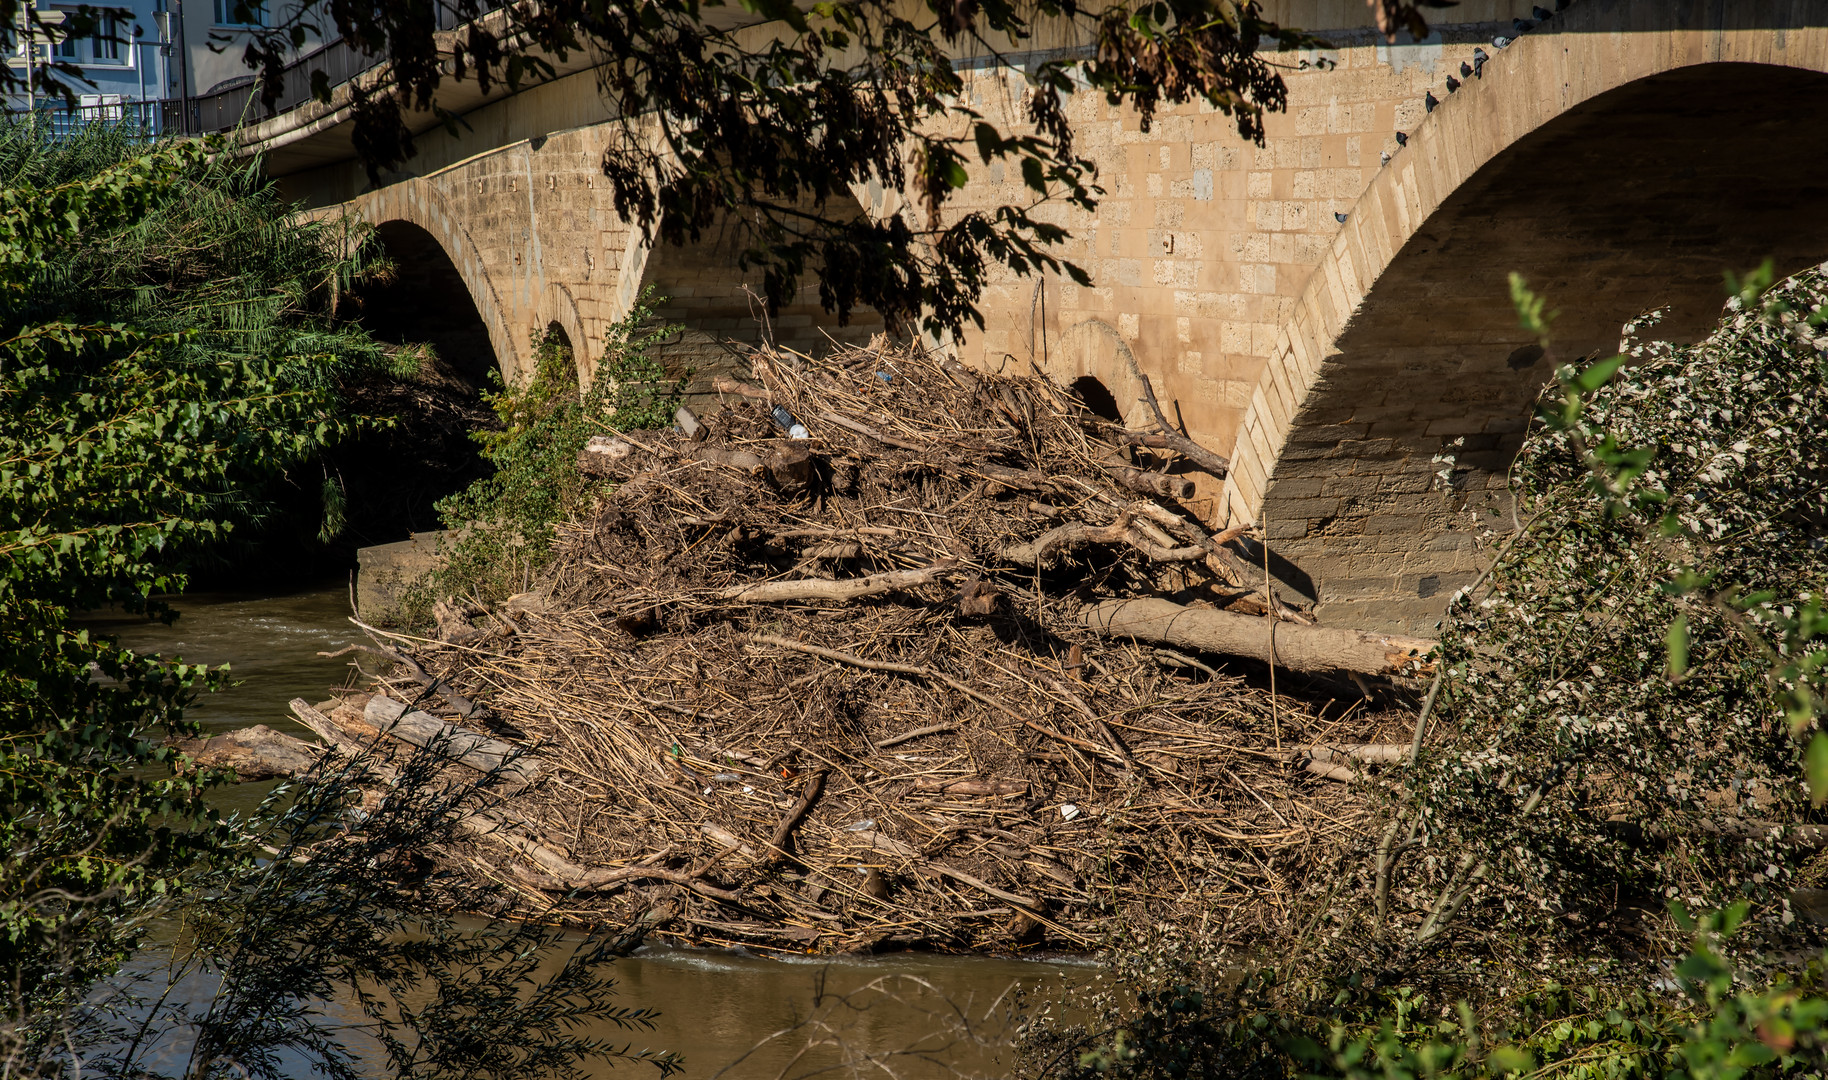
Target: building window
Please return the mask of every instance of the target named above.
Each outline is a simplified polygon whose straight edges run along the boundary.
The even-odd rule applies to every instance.
[[[266,0],[214,0],[214,15],[216,24],[224,26],[247,26],[264,27],[266,23]]]
[[[73,36],[69,36],[69,28],[66,23],[58,23],[47,31],[51,39],[49,46],[50,55],[57,60],[75,61],[81,58],[79,50],[80,40]],[[73,12],[67,9],[57,9],[67,20]]]
[[[96,27],[91,41],[93,61],[103,64],[122,64],[128,49],[129,16],[127,12],[104,10],[98,13]]]

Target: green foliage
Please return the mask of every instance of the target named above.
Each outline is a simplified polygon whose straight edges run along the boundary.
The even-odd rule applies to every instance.
[[[501,422],[501,430],[476,434],[493,472],[438,504],[447,526],[461,532],[442,569],[419,590],[418,608],[430,602],[426,592],[494,599],[528,588],[533,573],[547,561],[557,525],[586,509],[602,485],[579,471],[577,456],[591,436],[614,431],[671,426],[685,378],[671,379],[647,352],[678,328],[653,325],[653,310],[660,300],[648,292],[606,336],[605,351],[588,391],[581,391],[572,348],[554,331],[535,340],[533,377],[525,387],[498,387],[486,397]]]
[[[1802,983],[1779,978],[1758,990],[1736,989],[1736,968],[1716,947],[1738,927],[1746,911],[1742,904],[1694,923],[1677,904],[1673,910],[1692,944],[1663,981],[1672,992],[1650,992],[1618,985],[1570,987],[1547,983],[1498,1006],[1501,1022],[1481,1022],[1463,1001],[1450,1012],[1402,987],[1382,995],[1385,1013],[1370,1024],[1332,1023],[1323,1042],[1300,1037],[1286,1046],[1316,1077],[1352,1080],[1419,1080],[1423,1078],[1554,1077],[1594,1080],[1633,1077],[1691,1080],[1739,1080],[1744,1077],[1821,1076],[1828,1057],[1828,999],[1821,990],[1827,956],[1809,964]]]
[[[1785,897],[1811,850],[1793,840],[1796,826],[1812,822],[1810,769],[1828,774],[1828,750],[1816,751],[1824,664],[1821,586],[1828,577],[1828,487],[1828,338],[1816,329],[1828,282],[1819,268],[1771,288],[1769,267],[1734,285],[1725,320],[1713,336],[1689,346],[1639,342],[1625,355],[1561,367],[1514,469],[1517,521],[1480,595],[1456,598],[1442,643],[1449,674],[1441,694],[1446,719],[1407,784],[1418,857],[1392,891],[1393,905],[1415,911],[1425,938],[1457,918],[1512,935],[1524,925],[1559,936],[1609,924],[1640,933],[1670,929],[1657,915],[1668,899],[1708,908],[1750,899],[1761,935],[1789,933]],[[1539,318],[1543,303],[1518,281],[1515,291],[1521,319]]]
[[[131,327],[135,333],[165,337],[170,367],[221,368],[236,365],[277,392],[308,394],[338,428],[386,423],[384,419],[349,416],[335,390],[347,379],[369,374],[404,375],[418,364],[415,354],[387,348],[336,315],[339,302],[359,279],[374,270],[363,226],[338,218],[298,220],[255,160],[238,162],[196,144],[174,144],[152,151],[108,125],[90,125],[54,141],[22,122],[0,123],[0,208],[20,207],[7,216],[0,271],[10,319],[25,324]],[[247,524],[262,521],[284,470],[267,467],[268,457],[250,454],[230,466],[216,492],[218,515]],[[333,534],[337,507],[326,500],[322,533]],[[66,227],[78,201],[84,218],[80,234]],[[316,446],[333,441],[340,431],[308,432]],[[278,456],[281,466],[294,467],[311,454]],[[164,162],[156,180],[144,172],[154,160]]]
[[[1239,973],[1224,954],[1205,949],[1178,931],[1126,942],[1115,958],[1109,984],[1093,996],[1093,1025],[1039,1024],[1026,1035],[1020,1075],[1031,1080],[1205,1080],[1300,1075],[1317,1080],[1485,1080],[1489,1078],[1595,1080],[1738,1080],[1742,1078],[1821,1077],[1828,1062],[1828,999],[1821,991],[1828,955],[1809,964],[1798,982],[1780,978],[1753,990],[1720,948],[1744,919],[1743,905],[1694,922],[1675,909],[1690,945],[1651,989],[1618,979],[1573,986],[1539,978],[1487,998],[1484,1017],[1465,1001],[1382,981],[1358,964],[1314,975],[1288,966]]]
[[[72,628],[72,611],[108,602],[173,618],[151,595],[183,589],[186,563],[258,511],[257,491],[351,430],[337,400],[337,373],[388,364],[388,355],[334,320],[335,295],[358,272],[342,225],[289,222],[267,184],[192,143],[139,150],[78,140],[75,165],[45,146],[0,144],[0,436],[0,845],[0,981],[9,989],[0,1019],[0,1069],[10,1076],[115,1075],[203,1078],[370,1075],[362,1035],[394,1076],[576,1077],[581,1061],[622,1057],[672,1069],[671,1059],[574,1036],[570,1027],[587,1014],[641,1028],[648,1014],[610,1005],[609,943],[513,925],[458,926],[432,910],[487,910],[488,896],[458,896],[413,879],[413,852],[450,841],[481,797],[477,788],[438,788],[435,749],[401,767],[395,792],[364,813],[356,770],[321,775],[276,795],[255,819],[223,820],[203,799],[225,776],[190,767],[163,740],[197,731],[184,712],[199,691],[220,685],[227,672],[140,656]],[[169,966],[120,977],[160,917],[184,926]],[[181,989],[201,984],[215,991],[199,1005]]]
[[[180,553],[217,540],[232,524],[229,493],[239,479],[269,474],[342,430],[324,388],[283,385],[265,356],[215,354],[196,348],[191,334],[150,332],[118,324],[36,319],[53,301],[46,283],[73,252],[143,216],[203,162],[203,148],[178,144],[43,189],[18,183],[0,192],[0,588],[0,840],[10,856],[0,868],[0,975],[23,992],[22,1009],[74,995],[128,950],[136,935],[124,913],[177,887],[182,875],[230,841],[223,825],[200,797],[218,779],[206,773],[172,775],[173,756],[157,740],[188,728],[182,711],[197,690],[218,683],[223,673],[136,656],[68,628],[70,610],[115,601],[146,609],[148,594],[183,585],[173,566]]]

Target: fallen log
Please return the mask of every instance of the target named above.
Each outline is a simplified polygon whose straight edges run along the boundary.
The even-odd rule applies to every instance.
[[[706,446],[700,446],[690,452],[688,456],[699,461],[731,468],[752,475],[759,474],[766,466],[764,459],[755,454],[744,451],[736,451]]]
[[[515,789],[532,784],[541,773],[543,763],[508,743],[447,723],[423,711],[409,711],[404,704],[378,694],[369,700],[364,711],[364,718],[383,734],[422,747],[437,747],[449,758],[480,772],[497,774]]]
[[[1184,500],[1192,498],[1196,489],[1195,482],[1184,477],[1146,471],[1124,466],[1106,466],[1106,473],[1115,482],[1126,489],[1140,493]]]
[[[369,750],[362,740],[303,699],[295,698],[288,703],[296,719],[320,738],[332,749],[346,758],[358,758]],[[387,770],[387,775],[391,777],[391,770]]]
[[[1085,607],[1077,615],[1080,624],[1104,636],[1130,638],[1203,651],[1251,658],[1301,672],[1347,671],[1380,676],[1416,676],[1433,672],[1431,654],[1438,644],[1428,640],[1332,627],[1302,625],[1208,609],[1188,608],[1164,599],[1109,600]]]
[[[319,750],[311,744],[263,725],[254,726],[206,738],[178,738],[169,740],[168,744],[189,758],[194,767],[233,769],[239,782],[248,782],[300,775],[318,764]]]
[[[713,379],[713,389],[720,393],[734,394],[754,400],[771,401],[773,396],[769,391],[759,386],[725,375],[719,375]]]

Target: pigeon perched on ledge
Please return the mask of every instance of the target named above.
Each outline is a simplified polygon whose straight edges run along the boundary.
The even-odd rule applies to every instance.
[[[1348,214],[1335,211],[1333,216],[1337,222],[1343,224],[1348,220]]]
[[[1426,112],[1431,113],[1437,108],[1440,103],[1438,99],[1430,91],[1425,94],[1424,104]]]

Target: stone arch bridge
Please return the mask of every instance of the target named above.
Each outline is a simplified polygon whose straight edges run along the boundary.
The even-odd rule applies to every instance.
[[[1289,110],[1271,118],[1265,147],[1241,143],[1226,116],[1189,106],[1163,115],[1146,135],[1133,114],[1087,95],[1070,107],[1107,193],[1095,214],[1059,214],[1074,236],[1066,254],[1093,275],[1090,289],[1058,277],[1001,279],[985,295],[986,329],[951,345],[964,360],[992,369],[1037,366],[1063,381],[1096,378],[1123,412],[1135,408],[1138,372],[1150,375],[1190,434],[1233,460],[1231,476],[1202,490],[1199,508],[1217,525],[1254,522],[1265,529],[1277,574],[1333,624],[1420,631],[1478,570],[1470,525],[1480,507],[1502,508],[1505,473],[1550,366],[1515,324],[1505,278],[1518,270],[1558,306],[1557,352],[1569,357],[1616,348],[1621,323],[1654,306],[1671,309],[1662,330],[1678,338],[1701,336],[1720,313],[1722,272],[1773,257],[1784,274],[1828,258],[1828,4],[1798,0],[1583,0],[1502,51],[1490,44],[1528,4],[1467,0],[1425,41],[1388,45],[1362,26],[1358,0],[1288,0],[1270,12],[1290,24],[1322,28],[1338,49],[1288,56]],[[880,329],[866,314],[840,328],[810,293],[763,329],[731,254],[716,236],[697,248],[653,247],[616,215],[597,163],[612,130],[586,70],[511,96],[447,100],[469,129],[425,131],[409,169],[371,186],[351,150],[343,105],[306,103],[247,130],[292,196],[374,222],[421,296],[402,318],[454,354],[524,377],[533,334],[557,327],[589,367],[608,333],[648,287],[671,297],[661,315],[690,329],[670,347],[680,363],[716,368],[726,341],[762,334],[809,352]],[[1014,124],[1020,73],[981,65],[970,72],[971,105]],[[1019,178],[980,168],[959,201],[965,207],[1018,198]],[[1493,58],[1451,96],[1443,83],[1481,45]]]

